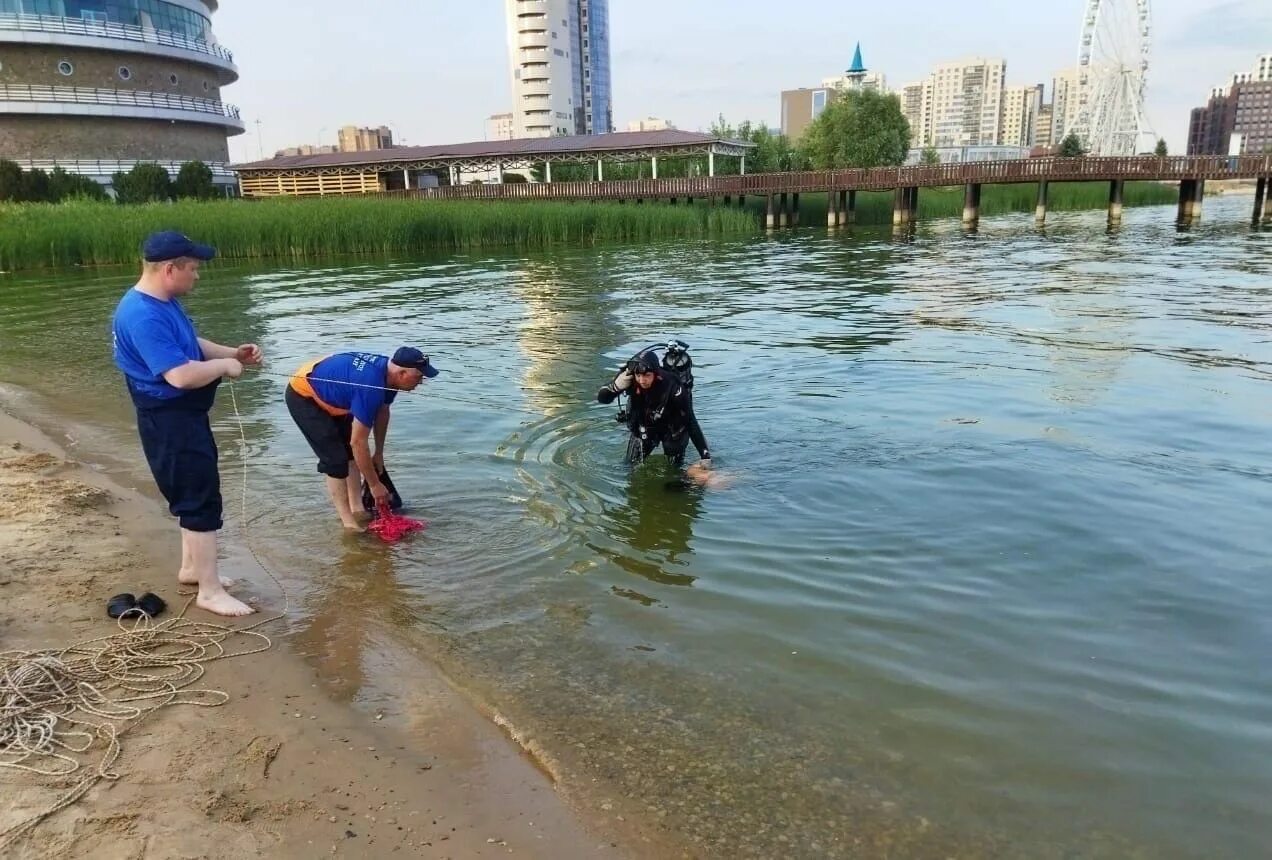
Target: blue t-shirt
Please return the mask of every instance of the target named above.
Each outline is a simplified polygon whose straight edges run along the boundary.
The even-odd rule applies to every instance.
[[[310,372],[309,381],[314,393],[324,402],[336,408],[349,410],[357,421],[368,427],[372,427],[381,406],[390,404],[394,401],[397,391],[384,390],[387,386],[387,367],[389,360],[387,356],[364,353],[339,353],[323,359]],[[336,380],[330,382],[320,380]]]
[[[163,301],[131,288],[119,302],[113,318],[113,350],[115,363],[124,374],[132,391],[155,399],[170,400],[187,393],[167,383],[163,378],[163,374],[192,360],[204,360],[194,326],[177,300]]]

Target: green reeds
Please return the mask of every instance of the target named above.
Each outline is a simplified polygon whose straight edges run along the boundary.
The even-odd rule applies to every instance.
[[[0,204],[0,271],[71,265],[104,265],[136,262],[142,240],[153,231],[174,228],[215,247],[227,259],[306,258],[334,255],[398,254],[442,250],[464,250],[503,246],[531,248],[752,234],[758,227],[754,215],[725,208],[621,204],[401,200],[356,198],[326,198],[167,203],[130,206],[85,202],[56,204]]]

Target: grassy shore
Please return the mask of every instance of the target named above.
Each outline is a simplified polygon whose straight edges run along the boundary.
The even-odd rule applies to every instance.
[[[178,229],[216,246],[224,259],[311,258],[334,255],[388,254],[501,247],[542,248],[599,243],[748,235],[758,230],[764,200],[751,196],[747,211],[699,202],[694,206],[527,202],[444,201],[343,198],[197,202],[127,206],[90,202],[51,204],[0,204],[0,271],[66,266],[133,263],[143,237],[158,229]],[[1032,211],[1036,201],[1036,184],[984,186],[981,215]],[[1069,183],[1052,185],[1049,207],[1054,211],[1102,208],[1107,202],[1107,183]],[[919,196],[919,219],[960,216],[963,191],[961,187],[922,189]],[[868,192],[857,195],[857,224],[891,224],[892,193]],[[1156,183],[1127,183],[1125,195],[1126,206],[1174,203],[1176,190]],[[825,224],[826,194],[806,194],[801,197],[801,222],[806,225]]]
[[[129,264],[138,258],[140,242],[149,232],[176,228],[217,247],[223,257],[233,259],[280,258],[296,259],[345,254],[396,254],[437,250],[463,250],[502,246],[531,248],[750,234],[757,229],[753,215],[724,208],[572,203],[507,203],[340,198],[311,200],[220,201],[128,206],[88,202],[0,205],[0,271],[71,265]]]

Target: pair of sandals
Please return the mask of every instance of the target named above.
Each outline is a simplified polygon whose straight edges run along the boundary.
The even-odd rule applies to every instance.
[[[121,593],[111,598],[107,605],[107,613],[110,618],[115,619],[133,617],[139,618],[143,616],[153,618],[165,611],[167,605],[162,599],[153,593],[147,592],[139,598],[130,593]]]

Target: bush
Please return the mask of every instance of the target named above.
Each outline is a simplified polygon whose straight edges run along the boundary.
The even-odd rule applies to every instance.
[[[19,186],[19,195],[18,199],[24,202],[54,202],[49,175],[39,168],[29,171],[23,172]]]
[[[172,199],[172,182],[167,171],[156,163],[139,163],[127,172],[115,172],[112,179],[118,202],[122,204],[135,204],[168,201]]]
[[[218,196],[211,169],[203,162],[197,160],[184,163],[181,167],[173,187],[176,199],[212,199]]]
[[[8,160],[0,160],[0,202],[9,201],[17,201],[21,192],[22,172],[21,167],[15,162]]]
[[[59,166],[54,168],[49,177],[49,183],[51,195],[50,199],[54,202],[59,202],[71,199],[85,199],[102,201],[108,198],[104,188],[97,182],[88,177],[68,172]]]

